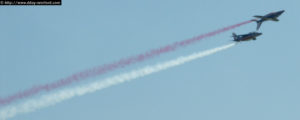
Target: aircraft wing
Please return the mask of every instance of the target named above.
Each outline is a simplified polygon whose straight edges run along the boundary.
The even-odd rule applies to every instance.
[[[258,18],[263,18],[263,16],[255,15],[256,16],[252,16]]]
[[[274,21],[278,22],[280,20],[276,18],[273,18],[272,21]]]

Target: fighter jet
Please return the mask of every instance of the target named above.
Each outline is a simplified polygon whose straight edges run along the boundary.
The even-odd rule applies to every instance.
[[[261,24],[265,21],[271,20],[272,21],[276,21],[276,22],[280,20],[276,19],[284,12],[286,11],[282,10],[281,11],[275,12],[270,13],[264,16],[255,15],[254,17],[259,18],[259,20],[252,20],[257,22],[257,30],[260,28]]]
[[[254,32],[249,32],[251,33],[241,35],[237,35],[234,33],[232,33],[232,37],[235,39],[233,41],[239,42],[244,41],[252,40],[256,40],[256,36],[257,37],[261,35],[262,35],[262,33]]]

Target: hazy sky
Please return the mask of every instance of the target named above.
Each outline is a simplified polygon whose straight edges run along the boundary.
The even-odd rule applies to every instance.
[[[0,34],[0,96],[4,97],[35,85],[53,82],[77,72],[99,65],[144,52],[148,50],[162,46],[247,20],[252,19],[252,15],[263,15],[273,11],[286,10],[284,14],[279,17],[279,22],[264,22],[259,31],[264,34],[255,41],[242,43],[230,49],[192,62],[123,84],[90,94],[72,99],[28,114],[20,115],[10,120],[92,120],[96,119],[113,120],[179,120],[188,119],[197,120],[201,119],[206,120],[280,120],[284,119],[293,120],[300,120],[299,74],[300,70],[299,24],[300,18],[299,13],[300,9],[298,0],[250,0],[246,1],[236,0],[174,0],[117,0],[113,1],[95,0],[80,1],[76,0],[62,0],[62,6],[0,6],[1,21]],[[142,63],[135,64],[129,67],[112,72],[96,78],[92,78],[84,82],[76,83],[69,87],[80,85],[145,66],[172,59],[180,56],[230,43],[232,39],[231,32],[242,34],[255,31],[256,23],[251,23],[237,29],[206,39],[198,43],[161,56]]]

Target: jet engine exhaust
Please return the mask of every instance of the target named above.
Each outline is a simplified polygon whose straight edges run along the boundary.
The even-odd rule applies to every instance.
[[[192,44],[205,38],[214,36],[221,33],[252,22],[253,21],[249,20],[223,28],[201,35],[188,39],[181,41],[176,42],[156,49],[153,49],[144,53],[140,54],[130,57],[108,64],[99,66],[85,70],[81,72],[75,73],[74,74],[62,79],[50,83],[34,86],[28,89],[19,92],[9,96],[2,98],[0,96],[0,107],[11,103],[14,101],[32,96],[39,93],[43,91],[49,91],[63,87],[71,84],[75,82],[81,81],[92,77],[101,75],[110,71],[116,70],[116,69],[125,67],[132,64],[144,61],[151,58],[155,57],[168,52],[174,51],[179,48],[185,46]]]
[[[63,101],[73,98],[77,96],[81,96],[86,94],[91,93],[126,82],[129,82],[135,79],[139,78],[174,67],[193,61],[198,59],[227,49],[232,47],[236,45],[236,43],[232,43],[225,45],[204,51],[196,52],[190,55],[185,56],[181,56],[175,59],[160,63],[142,68],[118,75],[104,79],[105,80],[95,81],[85,85],[77,86],[79,87],[68,88],[52,93],[41,96],[37,98],[29,99],[19,104],[6,106],[6,107],[0,110],[0,120],[5,120],[14,117],[19,114],[32,112],[42,108],[57,104]]]

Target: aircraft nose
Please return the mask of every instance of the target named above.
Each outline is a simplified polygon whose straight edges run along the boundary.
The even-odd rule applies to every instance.
[[[286,10],[282,10],[278,12],[281,14],[285,12],[285,11]]]

